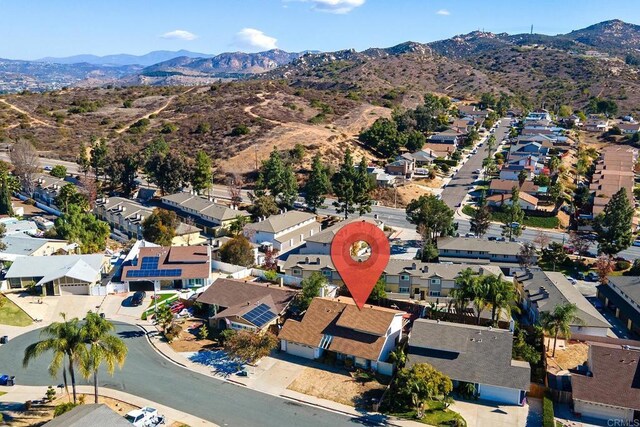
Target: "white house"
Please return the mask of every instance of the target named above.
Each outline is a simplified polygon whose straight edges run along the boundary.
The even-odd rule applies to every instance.
[[[255,223],[247,224],[244,229],[245,236],[252,242],[261,245],[270,245],[281,254],[288,252],[304,244],[306,239],[320,232],[321,226],[316,220],[316,216],[310,213],[293,210],[274,215]]]

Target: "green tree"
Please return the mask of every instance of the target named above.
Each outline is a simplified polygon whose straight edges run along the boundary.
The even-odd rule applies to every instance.
[[[62,179],[66,177],[67,173],[67,168],[62,165],[56,165],[51,169],[50,174],[51,176],[56,177]]]
[[[561,105],[558,110],[558,116],[561,118],[566,118],[572,115],[573,113],[572,109],[570,106],[566,105]]]
[[[470,220],[470,231],[480,237],[484,236],[488,230],[490,225],[491,219],[491,213],[488,207],[484,191],[483,191],[479,201]]]
[[[162,246],[171,246],[176,233],[176,229],[180,223],[175,212],[157,208],[153,212],[153,213],[144,219],[142,223],[143,233],[143,239]]]
[[[492,93],[482,93],[479,105],[481,109],[494,108],[496,105],[497,101],[495,95]]]
[[[369,178],[367,172],[367,166],[366,159],[362,157],[358,167],[355,172],[354,191],[354,200],[357,205],[358,214],[361,216],[371,211],[371,207],[372,201],[370,195],[371,187]]]
[[[562,244],[558,242],[551,242],[547,248],[542,248],[541,253],[542,251],[541,258],[542,262],[546,264],[553,264],[553,271],[555,271],[557,265],[562,265],[566,263],[568,259],[567,253]]]
[[[405,138],[405,148],[411,152],[417,151],[423,148],[427,141],[425,135],[421,132],[416,130],[412,130],[407,132]]]
[[[191,176],[191,184],[193,189],[197,194],[201,194],[211,188],[213,180],[213,163],[210,157],[202,150],[197,153],[195,161],[195,167]]]
[[[522,246],[518,255],[518,261],[520,266],[524,268],[528,268],[534,265],[537,259],[537,253],[535,245],[533,243],[527,242]]]
[[[165,153],[157,152],[151,156],[144,166],[148,176],[149,181],[157,185],[160,190],[162,195],[174,193],[178,191],[188,183],[190,179],[190,167],[183,155],[172,152]]]
[[[381,277],[376,283],[369,296],[369,300],[374,301],[372,302],[378,303],[387,296],[386,291],[386,283],[385,279]]]
[[[512,195],[510,204],[504,203],[501,210],[505,213],[503,221],[504,224],[502,234],[510,240],[522,234],[522,223],[524,219],[524,213],[519,204],[519,188],[515,185],[512,189]]]
[[[425,363],[420,363],[412,366],[410,369],[404,368],[399,371],[392,387],[390,399],[406,407],[410,405],[416,410],[420,409],[422,401],[429,400],[440,399],[444,400],[451,392],[454,387],[450,378],[438,371],[430,365]]]
[[[225,348],[230,357],[241,361],[248,364],[253,364],[258,360],[269,355],[278,345],[278,340],[276,336],[269,332],[265,332],[242,330],[234,334],[225,341]]]
[[[77,188],[74,184],[68,183],[63,186],[54,200],[55,205],[64,213],[68,212],[70,206],[74,205],[80,208],[81,210],[86,211],[89,209],[89,203],[87,199],[83,194],[79,193]]]
[[[611,256],[629,247],[633,241],[633,233],[632,222],[634,213],[634,209],[629,200],[625,188],[621,188],[617,193],[615,193],[606,205],[603,212],[596,217],[595,224],[595,229],[598,235],[598,247],[599,251]]]
[[[234,237],[222,245],[220,252],[221,261],[232,264],[248,267],[254,265],[254,253],[252,245],[246,237],[242,235],[239,235]]]
[[[514,311],[519,310],[515,304],[516,298],[515,288],[513,283],[503,280],[502,274],[498,275],[483,275],[481,279],[486,289],[486,304],[492,307],[491,318],[492,322],[497,323],[500,317],[501,312],[504,311],[509,315]]]
[[[368,129],[360,133],[359,139],[363,144],[379,153],[381,157],[388,158],[396,156],[405,143],[405,135],[399,133],[396,121],[385,118],[378,118]]]
[[[302,291],[296,296],[296,305],[300,311],[306,311],[314,298],[320,296],[321,289],[327,286],[327,279],[319,272],[314,272],[312,275],[302,280],[301,285]]]
[[[329,177],[329,172],[327,166],[323,164],[319,153],[316,153],[312,162],[312,169],[309,177],[304,187],[305,201],[308,207],[314,212],[323,205],[325,199],[325,195],[331,191],[331,183]]]
[[[129,143],[121,143],[114,145],[109,151],[105,163],[105,173],[109,178],[112,188],[116,189],[120,189],[125,197],[131,197],[138,187],[138,170],[141,165],[139,147]]]
[[[102,174],[106,165],[107,160],[108,150],[105,140],[100,140],[95,142],[91,149],[90,156],[90,164],[94,171],[94,174],[97,180]]]
[[[82,253],[94,253],[104,251],[106,244],[106,240],[110,233],[109,225],[105,222],[97,219],[92,213],[87,212],[79,206],[75,204],[70,204],[65,212],[55,220],[55,232],[58,237],[65,240],[79,244]]]
[[[30,362],[44,354],[52,354],[52,360],[48,368],[49,375],[55,378],[62,367],[64,385],[67,389],[67,369],[70,376],[74,403],[77,403],[75,372],[75,366],[80,363],[80,359],[84,346],[79,322],[77,318],[67,320],[65,314],[61,313],[63,320],[62,322],[54,322],[44,328],[40,333],[41,340],[31,344],[24,350],[23,365],[26,370]]]
[[[91,168],[91,161],[88,155],[87,150],[86,144],[82,140],[80,143],[78,158],[77,156],[76,161],[80,168],[80,171],[86,176]]]
[[[272,215],[278,214],[279,210],[274,197],[268,194],[264,194],[258,195],[250,194],[250,198],[253,204],[248,208],[254,220],[257,220],[261,218],[266,218]]]
[[[249,222],[249,218],[243,215],[236,215],[236,216],[229,226],[229,230],[232,235],[235,236],[239,235],[243,230],[245,225]]]
[[[445,234],[453,225],[453,217],[454,213],[444,202],[433,195],[424,195],[411,201],[406,208],[407,220],[416,226],[418,230],[422,234],[424,239],[435,243],[438,237]]]
[[[521,329],[516,329],[513,347],[512,348],[512,358],[519,360],[523,360],[530,363],[532,365],[538,364],[541,358],[541,353],[532,345],[527,342],[527,334],[525,330]]]
[[[556,180],[556,182],[551,185],[548,189],[549,198],[553,201],[553,202],[557,207],[558,203],[562,200],[562,197],[564,193],[564,188],[560,180]]]
[[[571,335],[571,324],[581,324],[585,323],[578,317],[578,309],[576,305],[571,303],[564,303],[556,306],[552,312],[542,312],[540,322],[544,330],[554,337],[554,343],[552,357],[556,357],[555,356],[558,335],[562,335],[567,341]]]
[[[117,364],[121,369],[124,364],[128,351],[128,349],[124,341],[112,333],[115,329],[114,325],[108,320],[102,317],[97,313],[89,311],[81,328],[80,332],[83,339],[87,346],[81,353],[80,370],[82,375],[87,379],[93,376],[95,404],[98,404],[98,372],[101,365],[106,365],[107,371],[112,376]]]
[[[343,161],[339,169],[334,175],[332,179],[332,187],[337,199],[333,204],[337,213],[344,213],[344,218],[347,219],[349,214],[355,213],[356,197],[355,183],[356,179],[356,172],[350,150],[346,149]]]
[[[14,214],[11,196],[12,191],[10,185],[8,173],[3,169],[0,173],[0,215],[4,215],[13,216]]]
[[[421,255],[420,259],[424,262],[435,262],[439,255],[438,249],[437,248],[433,241],[427,239],[427,240],[423,242]]]
[[[480,135],[477,129],[473,128],[468,132],[466,142],[467,140],[467,145],[474,145],[480,139]]]
[[[451,290],[450,295],[452,299],[452,302],[456,309],[456,313],[461,316],[468,304],[474,297],[474,289],[479,276],[470,268],[466,268],[460,272],[454,281],[455,287]]]
[[[529,176],[529,172],[528,171],[523,169],[523,170],[520,171],[518,175],[518,181],[520,185],[521,186],[522,186]]]
[[[559,156],[550,156],[547,165],[552,174],[556,173],[561,164],[561,160]]]
[[[263,161],[256,186],[259,192],[264,192],[266,189],[275,198],[279,200],[283,206],[291,207],[298,194],[298,190],[295,175],[291,166],[284,163],[275,145],[268,160]]]

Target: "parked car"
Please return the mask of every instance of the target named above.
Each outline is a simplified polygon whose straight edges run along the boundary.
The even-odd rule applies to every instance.
[[[640,239],[638,239],[633,242],[633,246],[640,246]]]
[[[481,169],[476,169],[475,171],[474,169],[474,174],[479,174],[481,173]]]
[[[477,236],[473,233],[467,233],[466,232],[465,237],[470,238],[474,238]]]
[[[577,280],[574,278],[570,276],[566,276],[568,281],[572,284],[575,285],[577,284]]]
[[[43,169],[45,171],[50,171],[52,170],[52,166],[46,165],[48,166],[44,166]]]
[[[491,236],[486,239],[489,241],[495,241],[498,239],[494,236]]]
[[[158,414],[157,409],[150,407],[143,407],[138,410],[133,410],[126,414],[124,418],[131,423],[134,427],[143,427],[156,426],[164,423],[164,417]]]
[[[502,242],[506,241],[506,238],[504,237],[498,237],[494,240]]]
[[[136,291],[132,297],[131,298],[131,302],[132,306],[138,306],[142,304],[146,296],[146,292],[142,291]]]
[[[592,271],[591,271],[585,276],[585,280],[592,282],[595,282],[599,280],[599,278],[598,274]]]

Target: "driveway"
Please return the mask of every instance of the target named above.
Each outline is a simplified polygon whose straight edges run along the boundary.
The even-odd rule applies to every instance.
[[[457,400],[451,405],[451,409],[459,413],[466,421],[468,427],[484,427],[488,426],[495,427],[525,427],[527,424],[527,420],[529,412],[529,406],[498,405],[492,402],[479,401],[475,402]]]
[[[362,423],[364,419],[346,416],[265,394],[199,374],[180,367],[163,358],[151,347],[143,333],[132,325],[116,323],[118,334],[125,339],[129,352],[125,366],[111,377],[105,372],[101,372],[102,386],[127,392],[199,417],[222,426],[251,426],[280,427],[289,425],[296,426],[338,426]],[[0,371],[16,376],[17,384],[45,386],[62,382],[60,377],[53,379],[47,375],[47,367],[50,360],[47,354],[36,360],[26,369],[21,368],[22,354],[28,345],[38,340],[39,329],[14,338],[7,344],[0,347]],[[86,384],[81,378],[79,383]]]

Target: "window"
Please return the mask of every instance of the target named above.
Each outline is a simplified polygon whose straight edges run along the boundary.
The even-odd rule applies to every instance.
[[[400,280],[407,281],[411,280],[410,279],[409,275],[405,274],[401,274],[400,276]]]
[[[293,275],[298,275],[298,276],[302,274],[302,271],[299,269],[295,268],[291,270]]]
[[[431,278],[430,281],[431,284],[437,285],[441,283],[441,279],[437,278]]]
[[[323,269],[322,274],[327,277],[331,277],[332,275],[332,271],[330,270],[324,270]]]
[[[407,287],[399,287],[399,293],[407,293],[409,292],[409,288]]]
[[[439,291],[430,291],[429,294],[429,296],[435,297],[439,297],[441,296],[441,292]]]
[[[467,254],[473,254],[473,251],[467,250]]]

